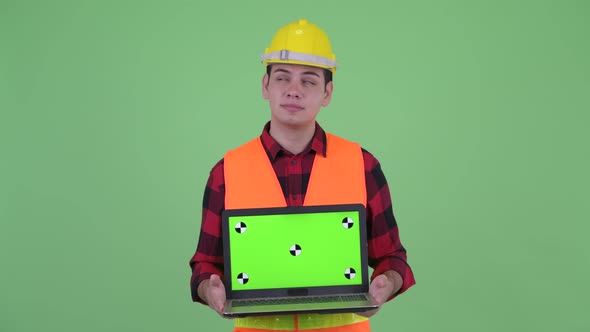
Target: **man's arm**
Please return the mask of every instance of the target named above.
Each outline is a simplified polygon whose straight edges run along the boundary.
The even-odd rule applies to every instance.
[[[208,304],[205,298],[208,294],[208,284],[216,275],[222,288],[223,286],[220,276],[223,276],[223,249],[221,235],[221,214],[224,208],[225,194],[225,189],[223,169],[223,159],[212,168],[205,190],[203,198],[202,219],[199,240],[196,252],[190,261],[190,265],[192,269],[191,282],[191,290],[193,301]],[[214,286],[219,286],[216,282]]]
[[[406,290],[415,283],[413,273],[407,262],[406,251],[401,242],[397,223],[394,216],[390,192],[388,184],[377,159],[364,149],[363,154],[365,166],[365,178],[367,190],[367,227],[369,263],[374,270],[370,290],[377,301],[381,304],[392,299]]]

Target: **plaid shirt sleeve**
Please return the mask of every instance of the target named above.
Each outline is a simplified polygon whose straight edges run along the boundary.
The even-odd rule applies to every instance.
[[[406,251],[400,240],[398,227],[394,216],[389,187],[378,160],[370,153],[363,149],[363,155],[365,166],[365,173],[367,193],[367,225],[368,247],[369,264],[374,270],[371,279],[389,270],[393,270],[399,273],[403,280],[402,286],[397,293],[390,297],[389,300],[404,292],[415,283],[413,272],[407,263],[407,258]]]
[[[199,283],[209,278],[213,274],[218,274],[223,281],[223,250],[221,234],[221,214],[224,209],[225,197],[225,190],[223,158],[212,169],[206,186],[203,199],[201,228],[199,240],[196,252],[190,261],[190,266],[193,270],[190,282],[192,299],[196,302],[205,303],[198,295],[197,290]]]

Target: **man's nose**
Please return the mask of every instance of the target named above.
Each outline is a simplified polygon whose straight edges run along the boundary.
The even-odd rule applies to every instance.
[[[302,97],[302,92],[301,88],[297,82],[293,82],[293,83],[289,85],[287,92],[287,97],[290,97],[298,99]]]

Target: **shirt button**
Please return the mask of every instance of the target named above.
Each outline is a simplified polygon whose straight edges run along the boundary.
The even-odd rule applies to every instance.
[[[292,197],[293,200],[296,200],[297,199],[297,195],[295,194],[293,194]]]
[[[293,159],[292,158],[291,163],[292,165],[296,165],[297,164],[297,160]]]

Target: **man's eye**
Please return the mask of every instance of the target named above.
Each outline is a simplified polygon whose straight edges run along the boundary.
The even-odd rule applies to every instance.
[[[315,82],[307,80],[306,80],[302,82],[306,85],[315,85]]]

